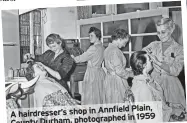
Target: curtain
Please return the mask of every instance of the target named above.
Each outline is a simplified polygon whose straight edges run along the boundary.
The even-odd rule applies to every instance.
[[[77,9],[78,16],[78,20],[83,19],[87,19],[92,17],[92,7],[90,6],[78,6]]]

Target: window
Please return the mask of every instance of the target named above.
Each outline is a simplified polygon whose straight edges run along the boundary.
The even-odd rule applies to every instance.
[[[42,54],[42,42],[41,27],[41,12],[39,10],[35,10],[32,12],[33,16],[33,28],[32,26],[33,30],[33,34],[34,46],[34,53],[35,55],[39,55]]]
[[[163,7],[167,7],[176,6],[181,6],[181,1],[171,1],[169,2],[165,2],[161,3],[163,4]]]
[[[132,12],[136,12],[138,10],[148,10],[149,8],[149,3],[134,3],[132,4],[118,4],[117,7],[117,14],[127,13]]]
[[[104,5],[95,5],[93,6],[92,7],[92,14],[95,14],[93,13],[98,14],[106,14],[106,6]]]
[[[30,52],[30,15],[29,13],[25,13],[25,14],[19,16],[19,22],[20,28],[19,26],[20,30],[19,28],[20,32],[20,58],[21,58],[20,60],[22,64],[24,61],[23,57],[24,55],[25,54],[29,52]]]
[[[42,42],[41,25],[41,11],[39,10],[33,10],[33,11],[20,15],[19,18],[20,40],[20,53],[21,63],[25,63],[24,62],[23,56],[27,53],[35,53],[33,54],[37,55],[42,53]],[[33,48],[32,46],[33,43]]]

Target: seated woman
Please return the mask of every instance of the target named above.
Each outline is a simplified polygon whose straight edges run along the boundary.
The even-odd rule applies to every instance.
[[[176,105],[167,105],[166,100],[164,96],[162,87],[155,81],[150,77],[150,72],[151,72],[153,68],[152,63],[148,54],[144,51],[140,51],[133,53],[130,59],[130,64],[135,75],[132,82],[133,84],[131,88],[132,93],[133,93],[135,103],[136,102],[140,102],[157,101],[162,101],[163,111],[163,119],[165,122],[170,120],[170,116],[176,114],[177,118],[176,116],[175,119],[178,118],[178,120],[184,118],[184,114],[182,113],[184,110],[185,109],[181,109],[180,106]],[[176,109],[177,109],[179,113],[177,115]]]
[[[40,76],[38,81],[36,83],[34,90],[34,107],[39,107],[56,106],[75,105],[78,103],[72,98],[71,97],[66,89],[60,84],[53,79],[48,77],[47,75],[47,71],[39,64],[30,62],[28,67],[26,70],[26,77],[28,80],[32,80],[35,76]]]

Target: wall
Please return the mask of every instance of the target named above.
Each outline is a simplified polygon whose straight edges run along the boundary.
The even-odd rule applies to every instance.
[[[44,51],[48,49],[48,48],[45,44],[45,40],[48,35],[52,33],[56,33],[61,35],[63,38],[68,39],[72,39],[77,38],[77,34],[76,32],[77,26],[76,28],[77,12],[76,7],[61,7],[59,8],[48,8],[46,12],[47,17],[47,21],[44,25]]]
[[[20,54],[19,37],[19,21],[18,10],[6,10],[2,11],[2,25],[3,39],[3,43],[12,42],[18,44],[15,46],[4,46],[4,61],[5,71],[5,75],[7,75],[8,69],[11,67],[15,68],[19,68],[20,66]]]

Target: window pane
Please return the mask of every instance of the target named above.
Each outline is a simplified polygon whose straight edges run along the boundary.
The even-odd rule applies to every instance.
[[[159,39],[157,35],[152,35],[154,36],[143,36],[139,37],[141,36],[136,37],[132,37],[131,39],[132,51],[138,51],[142,50],[142,48],[148,45],[152,42],[154,41],[158,41]]]
[[[155,22],[156,22],[162,17],[160,16],[156,16],[152,17],[140,18],[132,19],[131,22],[131,34],[137,34],[146,33],[150,33],[157,32],[156,29]]]
[[[104,5],[94,5],[96,6],[92,6],[92,14],[106,14],[106,6]]]
[[[129,68],[130,66],[130,61],[129,54],[124,54],[124,55],[126,59],[126,67]]]
[[[163,2],[163,7],[176,6],[181,6],[181,1],[172,1],[168,2]]]
[[[117,7],[117,14],[127,13],[132,12],[136,12],[138,10],[148,10],[149,8],[149,3],[135,3],[133,4],[118,4]]]
[[[107,48],[109,43],[111,42],[111,38],[104,38],[103,41],[103,45],[106,49]]]
[[[101,24],[99,23],[97,23],[95,24],[81,25],[80,28],[80,37],[89,37],[89,31],[90,27],[95,27],[101,30]]]
[[[91,44],[89,39],[82,39],[80,40],[81,48],[84,52],[85,51],[89,48],[90,44]]]
[[[122,51],[129,51],[129,43],[127,43],[126,46],[121,48]]]
[[[103,28],[104,28],[103,32],[104,30],[103,35],[106,36],[112,35],[113,31],[120,28],[120,29],[124,29],[128,31],[128,20],[121,20],[123,21],[119,21],[107,22],[103,23]]]

